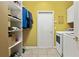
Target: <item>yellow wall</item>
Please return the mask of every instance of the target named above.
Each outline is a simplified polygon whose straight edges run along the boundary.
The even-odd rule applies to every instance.
[[[54,2],[56,1],[50,2],[34,2],[36,1],[32,2],[28,1],[29,2],[24,1],[23,4],[23,6],[29,10],[32,14],[33,16],[33,20],[34,22],[33,27],[29,33],[27,40],[26,38],[24,38],[24,45],[32,46],[36,46],[37,44],[37,12],[38,10],[45,11],[43,10],[47,11],[51,10],[49,11],[54,11],[54,20],[55,22],[54,27],[55,33],[56,35],[56,31],[62,31],[66,30],[68,25],[67,25],[66,21],[67,23],[67,15],[66,10],[68,7],[69,6],[73,3],[71,2],[66,2],[62,1],[64,2],[60,1],[58,1]],[[59,20],[63,21],[63,23],[60,23],[59,25]],[[25,33],[25,36],[26,36],[27,33]],[[55,39],[56,39],[56,38],[54,35]],[[61,18],[60,19],[60,17],[61,17]],[[55,40],[54,39],[54,41],[55,41]],[[54,44],[55,44],[55,43],[54,42]]]

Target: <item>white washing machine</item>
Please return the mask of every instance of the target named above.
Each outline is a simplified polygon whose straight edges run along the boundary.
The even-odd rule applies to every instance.
[[[71,31],[57,31],[56,34],[56,48],[58,52],[60,55],[61,56],[63,56],[63,34],[73,34],[75,32]]]

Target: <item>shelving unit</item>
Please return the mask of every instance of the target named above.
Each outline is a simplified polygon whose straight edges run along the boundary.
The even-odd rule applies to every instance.
[[[10,1],[8,2],[7,2],[9,6],[9,9],[21,11],[21,7],[20,6],[15,4],[14,2]]]
[[[19,29],[17,30],[12,30],[7,32],[13,32],[22,31]]]
[[[9,21],[21,22],[21,20],[15,18],[10,16],[7,17],[10,18]]]
[[[20,24],[22,24],[21,20],[22,16],[22,9],[21,2],[18,2],[17,4],[17,0],[16,3],[13,1],[8,1],[6,2],[0,2],[0,28],[1,26],[0,33],[1,37],[0,38],[0,44],[1,42],[0,47],[0,54],[1,52],[0,57],[8,57],[15,53],[16,52],[18,54],[20,54],[16,56],[21,56],[22,54],[22,25]],[[18,4],[19,3],[19,6]],[[10,15],[12,16],[9,16]]]
[[[20,6],[19,5],[16,5],[16,3],[13,2],[8,2],[9,5],[8,5],[8,9],[11,16],[8,15],[8,18],[9,18],[9,22],[12,22],[10,23],[10,27],[16,27],[17,29],[16,30],[12,30],[8,32],[12,32],[12,35],[15,35],[15,38],[14,38],[15,42],[11,46],[9,46],[9,50],[11,50],[14,49],[13,51],[11,51],[9,53],[11,55],[11,52],[14,53],[18,51],[19,55],[23,55],[21,54],[22,53],[22,37],[19,36],[22,36],[22,31],[21,30],[23,29],[21,28],[21,5]],[[18,41],[15,40],[18,39]],[[18,47],[20,47],[19,49]],[[15,49],[17,49],[16,51]],[[15,17],[12,16],[15,16]],[[20,15],[18,16],[18,15]],[[20,16],[20,18],[19,17]],[[17,17],[15,18],[15,17]],[[13,32],[15,32],[13,33]],[[16,48],[14,49],[14,48]],[[16,25],[15,24],[16,24]],[[15,34],[16,33],[16,34]],[[20,37],[20,38],[19,38]],[[15,51],[14,50],[15,50]]]
[[[13,45],[8,48],[10,49],[14,47],[23,41],[21,40],[20,40]]]

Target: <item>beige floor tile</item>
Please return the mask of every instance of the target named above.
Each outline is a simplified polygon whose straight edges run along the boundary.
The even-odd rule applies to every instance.
[[[39,55],[39,51],[40,50],[36,49],[31,50],[33,51],[33,57],[38,57]]]
[[[56,54],[58,52],[54,49],[48,49],[48,54]]]
[[[38,51],[34,51],[31,53],[35,54],[39,54],[39,52]]]
[[[49,48],[29,48],[31,49],[26,49],[26,51],[23,56],[24,57],[58,57],[59,55],[56,50],[57,49]]]
[[[47,55],[47,49],[42,48],[40,49],[39,50],[39,55]]]
[[[22,57],[32,57],[32,55],[27,54]]]
[[[45,54],[43,55],[39,55],[39,57],[47,57],[49,55]]]
[[[39,55],[37,54],[33,54],[32,57],[39,57]]]
[[[30,49],[26,49],[26,51],[23,56],[26,57],[31,57],[33,55],[33,51]]]
[[[23,54],[27,54],[28,56],[28,54],[32,55],[34,53],[32,51],[28,51],[25,53]]]
[[[55,55],[49,54],[51,55],[47,55],[47,57],[57,57],[59,56]]]

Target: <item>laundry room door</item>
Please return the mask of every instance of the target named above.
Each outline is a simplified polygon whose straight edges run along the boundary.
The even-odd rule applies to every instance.
[[[39,13],[38,11],[37,20],[37,44],[38,48],[53,48],[54,42],[54,13],[50,11],[40,11]]]

